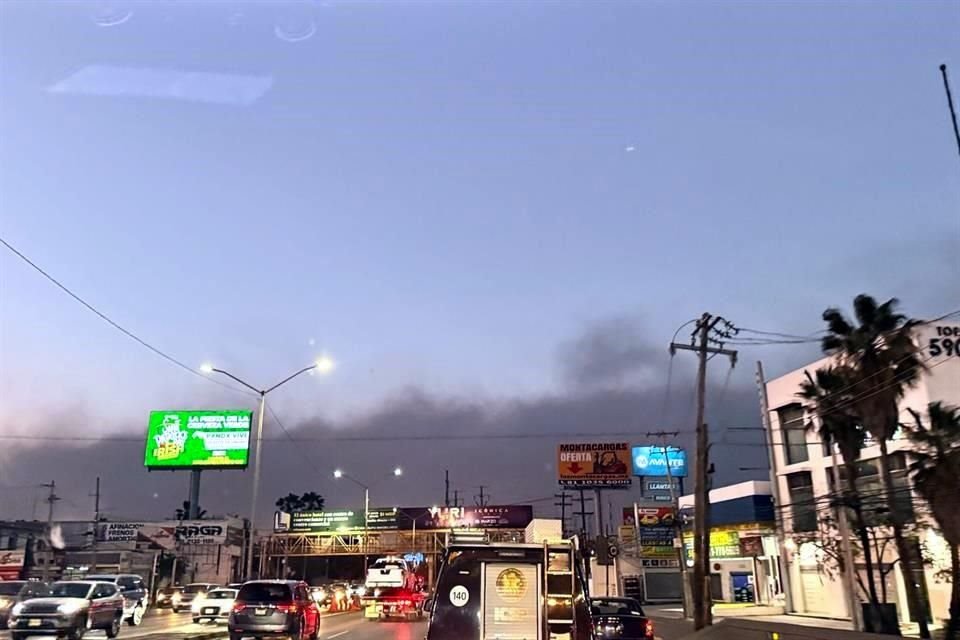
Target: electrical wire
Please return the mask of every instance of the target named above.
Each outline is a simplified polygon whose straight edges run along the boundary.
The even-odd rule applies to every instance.
[[[247,395],[255,395],[250,392],[238,388],[218,380],[211,378],[151,344],[116,322],[70,289],[0,236],[0,242],[10,251],[52,283],[72,298],[111,326],[150,351],[178,367],[208,381],[235,392]]]

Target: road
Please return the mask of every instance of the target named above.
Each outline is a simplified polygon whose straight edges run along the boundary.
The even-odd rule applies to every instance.
[[[320,640],[423,640],[426,633],[426,622],[411,623],[398,621],[380,622],[367,621],[357,612],[343,614],[334,614],[323,617],[321,624]],[[213,637],[227,639],[225,625],[204,624],[200,625],[190,622],[189,613],[175,614],[168,610],[153,611],[145,618],[142,625],[136,628],[125,626],[121,629],[120,639],[185,640],[192,638],[211,638],[210,633],[221,632]],[[106,638],[102,631],[89,633],[85,638]],[[7,632],[0,632],[0,639],[8,640],[9,636]]]

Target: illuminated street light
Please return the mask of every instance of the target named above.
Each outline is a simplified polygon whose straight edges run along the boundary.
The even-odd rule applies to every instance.
[[[335,367],[335,363],[329,356],[323,355],[312,364],[297,371],[272,386],[265,389],[259,389],[229,372],[215,367],[208,363],[201,365],[200,370],[205,374],[219,373],[228,377],[259,395],[260,399],[255,451],[253,483],[250,512],[251,534],[246,549],[246,556],[244,564],[244,574],[247,579],[252,579],[252,566],[256,516],[256,504],[258,500],[261,462],[262,437],[266,395],[304,373],[316,371],[322,374],[329,374]],[[196,501],[190,503],[193,510]]]
[[[345,479],[352,482],[364,490],[364,571],[367,569],[368,556],[367,552],[368,546],[369,504],[370,504],[369,497],[370,486],[345,473],[340,469],[336,469],[333,473],[335,479]],[[397,477],[401,476],[403,472],[399,466],[393,469],[391,474],[382,478],[372,485],[376,485],[392,476]]]

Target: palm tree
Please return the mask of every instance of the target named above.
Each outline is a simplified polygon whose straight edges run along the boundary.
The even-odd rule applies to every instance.
[[[190,500],[183,502],[181,507],[177,508],[175,512],[175,516],[177,520],[183,520],[189,518],[190,508]],[[198,507],[198,519],[203,519],[206,515],[206,511]]]
[[[915,555],[906,540],[902,515],[897,509],[893,482],[890,472],[888,442],[899,428],[899,402],[906,390],[917,383],[922,367],[912,333],[918,323],[897,312],[898,300],[894,298],[880,305],[869,295],[861,294],[854,299],[854,310],[857,326],[853,326],[840,309],[828,308],[822,316],[828,327],[828,332],[822,339],[822,349],[824,353],[836,356],[838,365],[852,381],[850,407],[862,420],[863,426],[880,445],[880,472],[893,534],[902,565],[908,608],[918,621],[921,638],[929,638],[926,609],[922,602],[918,586],[914,580],[913,559]]]
[[[871,604],[879,604],[876,587],[873,557],[867,524],[864,517],[857,481],[860,473],[860,455],[865,443],[866,433],[858,416],[849,410],[849,398],[850,380],[845,376],[843,370],[831,365],[817,370],[815,379],[808,371],[804,372],[807,380],[801,384],[801,390],[798,396],[810,403],[809,407],[818,419],[818,424],[807,422],[806,429],[815,430],[822,442],[832,448],[836,446],[840,453],[845,473],[841,502],[844,508],[850,508],[854,516],[854,523],[861,544],[867,576],[867,590]],[[839,470],[834,470],[834,480],[840,485]],[[848,567],[848,572],[855,569]]]
[[[303,510],[303,501],[301,497],[296,494],[290,493],[288,495],[277,500],[275,504],[278,509],[287,513],[294,513]]]
[[[916,489],[923,497],[929,506],[932,515],[951,550],[951,564],[952,586],[950,609],[950,620],[946,629],[945,640],[953,640],[960,635],[960,507],[957,497],[957,491],[960,486],[960,408],[947,406],[939,402],[929,403],[927,411],[930,426],[925,426],[919,413],[911,409],[915,423],[907,431],[907,435],[917,447],[910,467]]]
[[[325,504],[324,498],[320,495],[312,491],[304,493],[301,497],[302,503],[302,509],[306,511],[322,511]]]

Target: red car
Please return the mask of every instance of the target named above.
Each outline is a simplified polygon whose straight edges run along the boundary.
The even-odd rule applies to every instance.
[[[305,582],[277,580],[259,580],[244,583],[240,588],[228,619],[229,640],[239,640],[250,637],[259,638],[280,637],[298,640],[316,640],[319,633],[320,618],[318,608]]]

